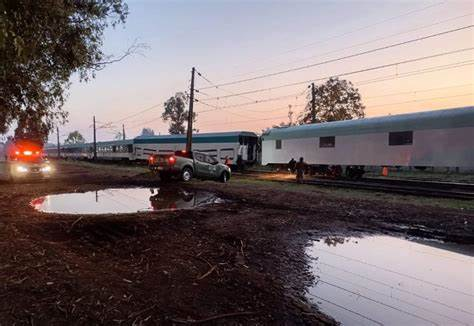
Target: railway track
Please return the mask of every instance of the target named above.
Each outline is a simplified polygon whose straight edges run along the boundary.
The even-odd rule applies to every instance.
[[[429,197],[446,198],[468,200],[474,200],[474,184],[426,181],[393,179],[371,178],[363,178],[359,180],[335,179],[321,177],[304,180],[304,184],[331,187],[354,189],[359,189],[372,191]],[[268,180],[283,182],[296,182],[283,178],[277,178],[278,174],[274,173],[274,177]],[[268,172],[251,171],[253,172],[243,174],[259,175],[257,174],[268,176],[273,173]]]

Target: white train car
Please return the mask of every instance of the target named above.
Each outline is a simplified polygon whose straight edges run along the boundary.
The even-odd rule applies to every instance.
[[[257,157],[257,149],[258,137],[254,132],[238,131],[236,132],[229,132],[209,133],[193,134],[192,149],[198,151],[205,152],[221,161],[228,157],[235,165],[240,148],[242,152],[243,162],[249,164],[255,162]],[[186,146],[186,135],[165,135],[161,136],[139,136],[134,139],[134,146],[135,158],[138,160],[147,160],[149,156],[153,154],[170,153],[181,150],[185,150]]]
[[[443,167],[474,168],[474,106],[466,107],[362,119],[312,124],[283,128],[274,128],[262,136],[262,165],[279,165],[288,163],[292,157],[297,161],[301,156],[309,165],[369,166]]]
[[[120,160],[127,161],[131,161],[135,159],[134,149],[133,146],[134,142],[131,138],[127,140],[104,141],[96,143],[97,159],[104,160],[113,160],[115,161]],[[93,158],[93,144],[89,144],[89,159]]]

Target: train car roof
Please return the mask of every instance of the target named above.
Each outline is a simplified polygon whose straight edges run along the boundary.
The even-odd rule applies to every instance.
[[[204,133],[193,134],[193,143],[203,143],[226,142],[238,142],[239,138],[237,137],[242,136],[257,137],[256,133],[245,131],[235,131],[231,132],[226,132]],[[139,136],[134,139],[134,143],[138,144],[143,143],[186,143],[186,135],[155,135],[153,136]]]
[[[393,115],[381,117],[368,118],[311,124],[282,128],[272,128],[262,136],[263,140],[316,137],[362,134],[388,132],[450,128],[467,127],[474,126],[474,106],[428,111],[414,113]]]
[[[103,141],[97,142],[97,145],[113,146],[128,145],[133,144],[134,140],[132,139],[126,139],[124,140],[119,140],[107,141]],[[93,143],[88,143],[91,144]]]

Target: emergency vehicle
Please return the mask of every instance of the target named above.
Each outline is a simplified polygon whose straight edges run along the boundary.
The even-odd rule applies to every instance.
[[[4,144],[0,144],[0,179],[12,181],[23,179],[36,178],[47,178],[53,173],[53,167],[48,160],[44,157],[42,148],[43,147],[28,141],[9,141]]]

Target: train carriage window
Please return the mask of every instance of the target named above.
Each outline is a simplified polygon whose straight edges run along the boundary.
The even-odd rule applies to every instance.
[[[322,148],[331,148],[335,147],[335,136],[328,136],[324,137],[320,137],[319,140],[319,147]]]
[[[276,140],[275,143],[275,148],[278,149],[282,149],[282,140]]]
[[[410,145],[414,144],[413,143],[413,131],[405,131],[401,132],[390,132],[389,135],[389,146]]]

